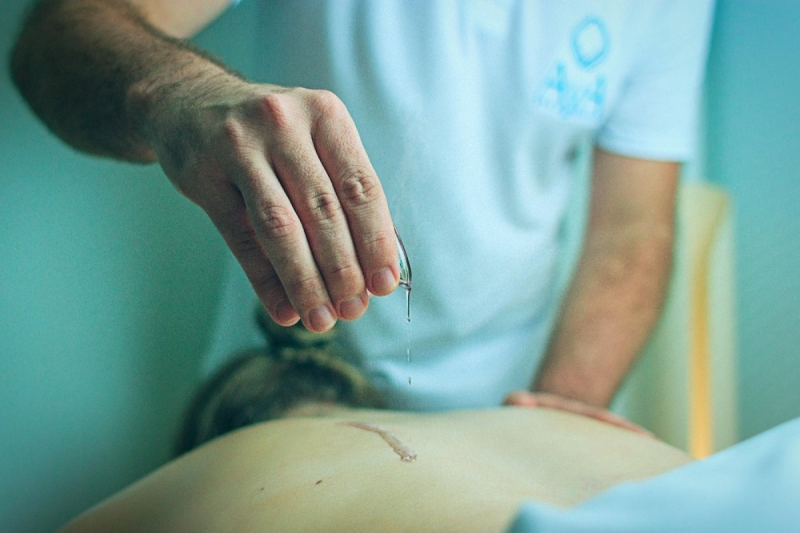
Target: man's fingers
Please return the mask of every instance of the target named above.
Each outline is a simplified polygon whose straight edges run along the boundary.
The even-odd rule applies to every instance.
[[[351,117],[339,99],[328,91],[291,90],[271,91],[251,101],[236,114],[227,117],[221,129],[221,142],[228,150],[224,173],[232,180],[231,188],[237,191],[238,211],[230,209],[218,214],[224,203],[216,193],[201,195],[217,213],[213,214],[207,209],[239,260],[270,314],[281,323],[289,321],[288,301],[309,330],[321,332],[331,328],[338,318],[357,319],[366,311],[370,294],[386,295],[398,287],[399,265],[394,230],[383,189],[369,161]]]
[[[655,437],[652,433],[640,426],[608,410],[590,405],[580,401],[550,393],[536,393],[521,390],[508,393],[503,404],[521,407],[543,407],[565,411],[596,419],[646,436]]]
[[[290,300],[308,329],[317,332],[326,331],[335,325],[336,315],[306,238],[304,229],[290,201],[267,165],[265,163],[258,175],[245,178],[250,190],[243,194],[251,223],[266,254],[269,258]]]
[[[232,186],[225,198],[218,198],[219,205],[223,205],[225,209],[219,209],[209,213],[210,217],[243,269],[263,305],[275,322],[284,326],[294,325],[300,318],[291,303],[271,263],[264,253],[250,222],[245,208],[245,204],[239,193]]]
[[[399,279],[398,255],[392,222],[387,203],[381,184],[364,149],[354,123],[343,103],[332,93],[318,90],[315,94],[317,113],[312,131],[314,146],[334,188],[344,213],[368,290],[374,295],[385,295],[391,293],[397,286]]]
[[[296,138],[285,139],[281,144],[283,150],[271,151],[271,159],[280,181],[289,197],[303,227],[316,265],[323,278],[328,294],[339,317],[346,319],[357,319],[365,312],[368,300],[364,277],[357,256],[344,210],[331,181],[318,157],[310,136],[300,136]]]
[[[269,260],[290,302],[299,315],[307,329],[316,332],[326,331],[335,325],[336,315],[306,239],[305,231],[290,201],[272,169],[257,149],[239,154],[233,176],[243,199],[249,222],[265,255]]]
[[[527,391],[513,391],[507,395],[503,403],[505,405],[523,407],[535,407],[539,405],[535,395]]]

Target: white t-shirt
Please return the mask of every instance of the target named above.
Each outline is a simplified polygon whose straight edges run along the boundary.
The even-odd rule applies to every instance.
[[[406,245],[413,272],[412,321],[407,325],[403,290],[385,298],[373,298],[363,319],[337,325],[346,351],[361,358],[370,378],[387,393],[393,408],[427,410],[498,405],[510,390],[528,387],[544,350],[560,295],[557,282],[564,218],[580,147],[592,141],[609,151],[641,158],[682,161],[689,157],[694,147],[695,124],[712,9],[712,0],[608,0],[604,1],[500,0],[312,0],[284,2],[262,0],[258,81],[333,90],[347,105],[385,190],[394,221]],[[263,342],[251,321],[256,298],[233,258],[208,367],[213,368],[235,349]]]

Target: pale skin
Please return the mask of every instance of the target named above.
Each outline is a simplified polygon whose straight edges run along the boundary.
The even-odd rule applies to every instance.
[[[383,190],[345,105],[331,92],[248,82],[179,41],[200,31],[228,6],[228,0],[45,0],[23,30],[13,54],[12,69],[15,82],[36,113],[59,137],[82,151],[137,162],[159,162],[176,188],[206,211],[243,268],[267,312],[278,324],[289,325],[301,320],[310,331],[328,331],[338,319],[357,320],[366,311],[371,295],[388,295],[398,286],[399,273],[392,221]],[[634,159],[598,150],[594,159],[594,182],[586,245],[543,366],[530,390],[511,393],[505,402],[519,406],[563,401],[559,407],[614,422],[605,409],[648,336],[658,315],[669,275],[678,164]]]
[[[472,532],[505,531],[524,500],[532,500],[562,507],[572,506],[621,482],[642,480],[690,463],[690,457],[664,443],[582,417],[556,410],[507,408],[427,414],[330,408],[321,413],[307,408],[308,417],[284,419],[248,427],[216,439],[160,469],[75,519],[62,530],[68,532],[279,531],[434,531]],[[367,423],[388,431],[417,455],[414,462],[403,462],[386,440],[351,423]]]

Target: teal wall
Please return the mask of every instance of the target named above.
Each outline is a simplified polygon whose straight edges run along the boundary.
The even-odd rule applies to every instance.
[[[127,165],[78,155],[50,135],[30,114],[10,84],[5,64],[27,1],[3,0],[0,4],[0,54],[4,59],[0,78],[0,532],[51,531],[60,523],[163,463],[169,455],[177,421],[200,372],[201,356],[209,335],[222,272],[224,244],[200,209],[178,194],[156,166]],[[227,15],[198,40],[216,51],[246,71],[250,50],[221,44],[249,24],[248,7]]]
[[[727,188],[735,201],[737,323],[740,381],[740,437],[751,436],[788,419],[800,416],[800,51],[797,40],[800,3],[795,0],[726,0],[718,3],[707,81],[707,104],[706,167],[709,178]]]
[[[139,167],[83,157],[66,148],[34,120],[10,86],[6,70],[0,73],[0,446],[0,531],[45,531],[166,461],[176,421],[200,370],[200,355],[208,338],[222,269],[224,246],[201,211],[177,194],[155,166]],[[800,414],[800,241],[800,102],[800,60],[793,21],[800,20],[800,3],[793,1],[720,0],[711,52],[707,109],[707,176],[731,190],[736,206],[738,323],[742,435],[746,437]],[[199,37],[198,42],[247,73],[252,55],[243,36],[253,33],[252,2],[246,2]],[[0,54],[6,58],[27,1],[4,0],[0,7]]]

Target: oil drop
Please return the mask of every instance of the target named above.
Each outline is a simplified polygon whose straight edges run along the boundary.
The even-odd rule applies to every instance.
[[[411,352],[410,348],[411,338],[411,331],[410,327],[411,315],[411,308],[410,304],[411,292],[411,285],[401,282],[401,286],[405,289],[406,293],[406,357],[409,374],[407,380],[408,387],[410,388],[412,384],[412,378],[410,374]]]
[[[339,424],[353,427],[371,432],[380,436],[393,450],[400,458],[404,462],[415,462],[417,458],[417,454],[410,448],[401,441],[391,432],[371,423],[356,421],[349,421],[347,422],[339,422]]]
[[[400,278],[399,285],[405,290],[406,294],[406,356],[409,373],[407,383],[411,388],[412,380],[410,373],[410,367],[411,355],[410,344],[411,334],[410,330],[411,312],[411,300],[412,278],[411,268],[407,253],[396,227],[395,232],[400,272]]]

